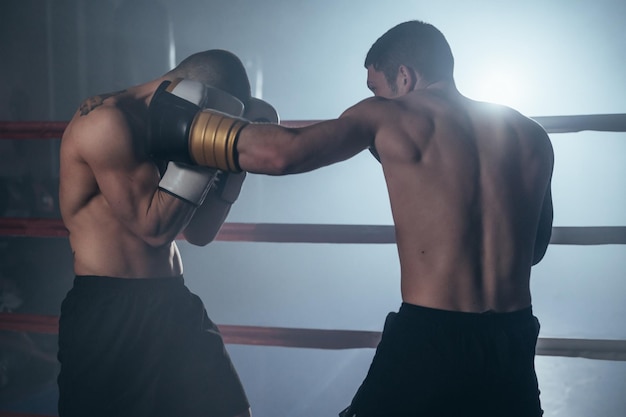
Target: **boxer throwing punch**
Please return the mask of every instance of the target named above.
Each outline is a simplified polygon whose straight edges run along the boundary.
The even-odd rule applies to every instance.
[[[273,110],[268,104],[250,97],[250,85],[243,65],[235,55],[220,49],[193,54],[161,78],[114,93],[96,96],[85,101],[69,123],[61,141],[60,206],[74,256],[75,281],[62,304],[59,335],[59,413],[60,417],[217,416],[250,416],[248,400],[216,326],[209,319],[201,300],[187,289],[183,280],[183,265],[175,240],[180,233],[192,244],[204,245],[212,241],[237,197],[245,175],[221,172],[215,169],[170,162],[166,154],[159,160],[152,159],[145,150],[148,127],[148,105],[158,86],[165,82],[169,85],[173,111],[197,111],[207,106],[235,116],[258,117],[259,108]]]
[[[508,107],[470,100],[457,90],[453,76],[453,55],[443,34],[432,25],[410,20],[389,30],[374,43],[366,56],[367,84],[375,97],[365,99],[345,111],[339,118],[296,129],[272,125],[254,125],[218,112],[204,111],[188,115],[189,135],[167,136],[168,124],[182,121],[167,118],[157,104],[152,108],[153,145],[158,153],[166,149],[188,150],[183,160],[194,164],[273,175],[295,174],[338,163],[368,148],[379,159],[385,177],[393,216],[401,271],[402,303],[398,311],[388,314],[381,341],[366,377],[343,416],[542,416],[533,358],[540,325],[533,315],[529,282],[532,266],[542,260],[550,240],[552,219],[551,180],[554,154],[547,133],[533,121]]]

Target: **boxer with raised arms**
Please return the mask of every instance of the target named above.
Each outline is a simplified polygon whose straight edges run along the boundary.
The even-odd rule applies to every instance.
[[[163,136],[169,124],[182,121],[167,117],[156,105],[151,116],[154,142],[161,148],[186,149],[185,162],[237,172],[244,171],[271,175],[297,174],[342,161],[369,148],[383,166],[394,222],[401,272],[402,303],[398,312],[389,313],[378,348],[368,373],[351,404],[341,415],[358,417],[383,416],[542,416],[534,358],[540,324],[532,311],[530,284],[531,267],[542,259],[550,242],[552,219],[551,179],[554,155],[549,137],[541,126],[509,107],[472,100],[458,92],[453,77],[454,59],[446,38],[433,25],[413,20],[393,27],[374,43],[366,56],[367,86],[375,95],[348,108],[339,118],[296,129],[275,125],[258,125],[214,111],[201,111],[189,116],[189,135]]]
[[[162,77],[115,93],[96,96],[86,100],[72,118],[62,137],[60,160],[60,207],[74,257],[75,283],[62,303],[59,336],[59,416],[63,417],[250,416],[249,404],[243,387],[229,357],[217,327],[209,318],[200,298],[188,290],[183,281],[183,264],[175,240],[180,235],[195,245],[205,245],[213,240],[240,191],[245,175],[222,172],[216,169],[171,162],[167,154],[156,160],[146,151],[149,126],[148,105],[160,88],[168,90],[168,105],[172,112],[195,111],[208,107],[236,116],[257,117],[259,104],[264,110],[271,105],[250,97],[250,86],[246,72],[239,58],[226,50],[210,50],[191,55]]]

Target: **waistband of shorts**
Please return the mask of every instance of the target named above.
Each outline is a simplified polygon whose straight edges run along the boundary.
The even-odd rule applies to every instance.
[[[179,286],[184,284],[184,280],[182,275],[170,277],[129,278],[114,277],[106,276],[84,275],[76,275],[73,282],[74,288],[83,289],[90,289],[109,290],[120,289],[129,290],[133,288],[158,287],[166,287]]]
[[[490,311],[478,313],[470,312],[464,312],[438,309],[411,304],[403,302],[398,313],[403,316],[444,321],[472,323],[489,322],[495,322],[512,323],[525,322],[534,318],[531,306],[518,310],[510,312],[498,312]]]

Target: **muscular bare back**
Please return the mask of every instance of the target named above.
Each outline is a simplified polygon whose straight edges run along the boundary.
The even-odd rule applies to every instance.
[[[375,103],[378,124],[375,142],[384,170],[394,219],[402,276],[401,282],[403,301],[424,306],[449,310],[473,312],[517,310],[531,305],[529,281],[531,267],[543,254],[547,242],[537,241],[537,236],[550,236],[545,224],[551,224],[552,209],[549,185],[552,168],[552,148],[546,133],[533,121],[508,108],[469,100],[454,90],[424,89],[396,99]]]
[[[60,203],[63,220],[70,233],[70,242],[74,255],[75,272],[79,275],[99,275],[130,278],[175,276],[183,271],[174,239],[189,218],[191,210],[179,210],[183,203],[157,189],[160,176],[158,168],[143,152],[147,100],[155,86],[146,85],[125,91],[90,98],[82,104],[70,122],[62,138],[60,170]]]
[[[377,149],[386,179],[395,227],[401,268],[402,301],[434,308],[466,312],[499,311],[514,311],[531,305],[529,279],[531,266],[543,256],[550,237],[552,210],[549,184],[552,170],[552,147],[545,131],[533,121],[508,108],[472,101],[464,97],[452,86],[445,88],[418,89],[396,98],[373,97],[362,101],[344,112],[340,118],[297,129],[284,129],[274,126],[256,126],[243,128],[238,141],[239,163],[242,168],[251,172],[282,175],[307,171],[344,160],[372,145]]]

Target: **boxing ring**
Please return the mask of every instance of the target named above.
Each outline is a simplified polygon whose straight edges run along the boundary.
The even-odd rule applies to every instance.
[[[224,224],[216,238],[217,241],[242,242],[352,244],[395,244],[393,225],[290,224],[272,223],[229,223]],[[339,330],[227,325],[219,325],[225,342],[229,344],[337,350],[342,349],[375,348],[382,333],[375,331]],[[626,340],[554,338],[538,338],[536,355],[586,358],[597,360],[626,361]],[[626,132],[626,114],[608,114],[600,115],[534,117],[550,134],[570,133],[585,131],[612,132]],[[554,227],[550,245],[626,245],[626,226],[606,226],[602,227]],[[55,218],[0,217],[0,237],[66,238],[68,233],[61,220]],[[67,122],[53,121],[48,122],[0,122],[0,139],[12,140],[33,139],[60,139]],[[20,333],[56,335],[58,331],[58,316],[51,316],[0,312],[0,331]],[[316,121],[285,121],[281,124],[291,127],[305,126]],[[7,413],[0,410],[0,417],[25,416],[24,414]]]

